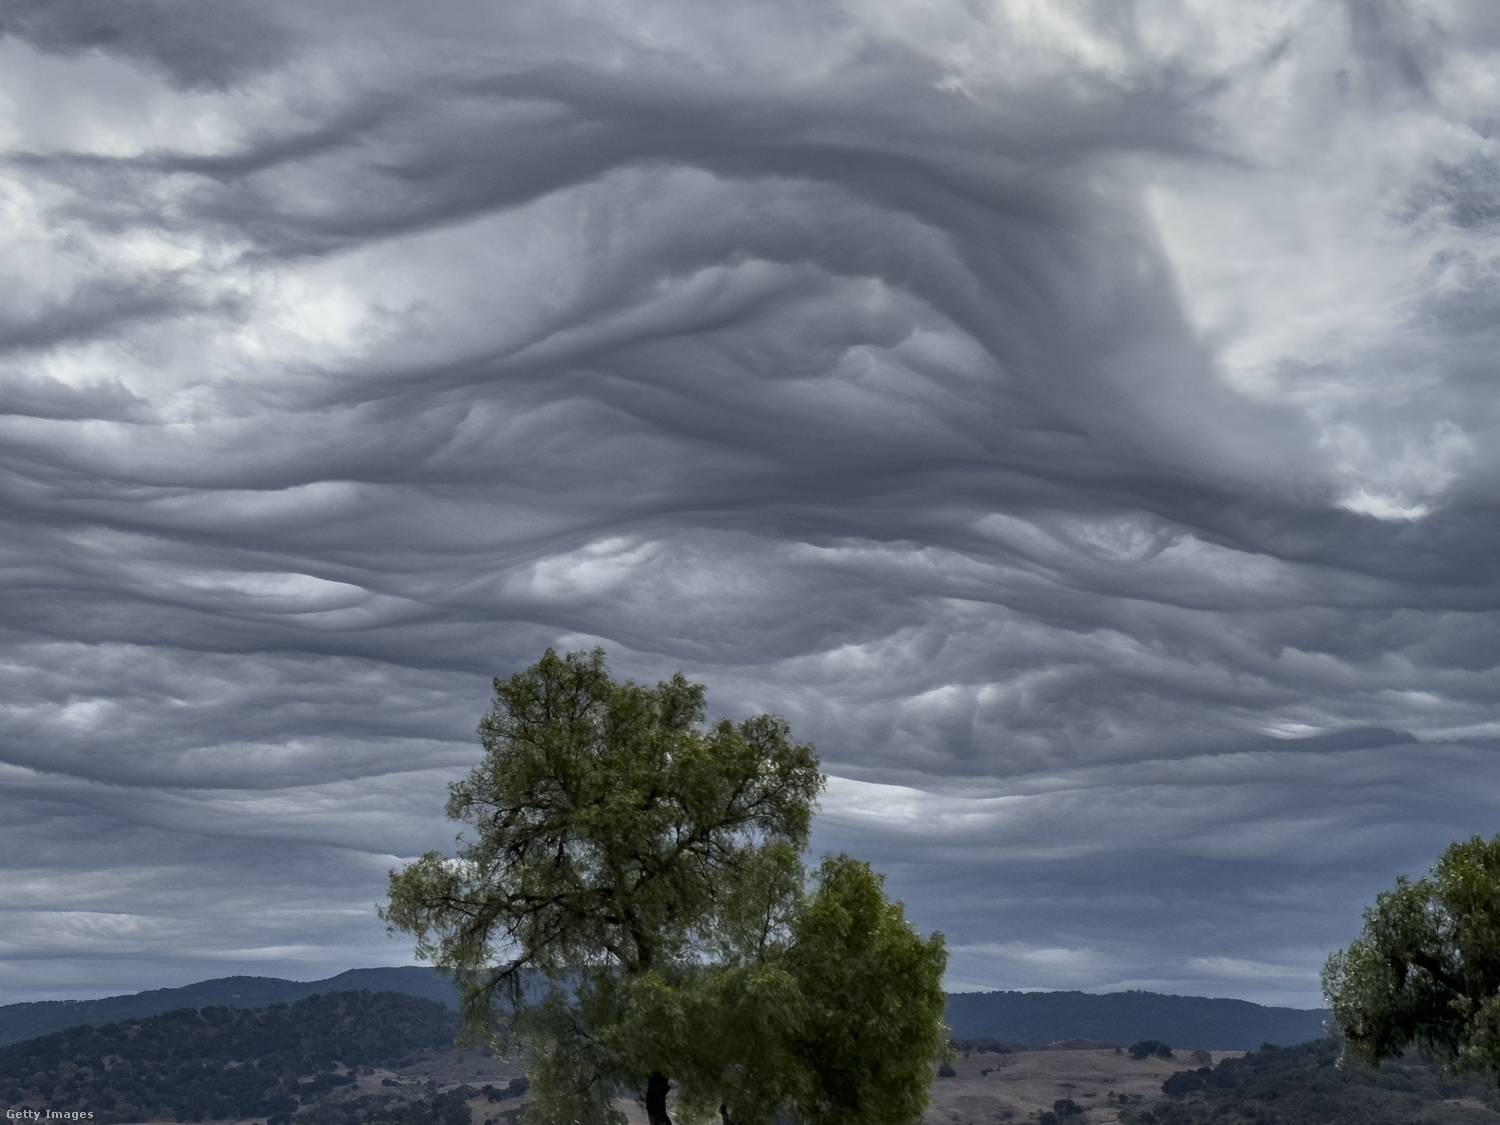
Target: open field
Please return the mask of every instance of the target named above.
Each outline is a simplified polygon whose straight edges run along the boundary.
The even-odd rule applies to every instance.
[[[1119,1109],[1127,1104],[1144,1105],[1162,1097],[1161,1084],[1171,1074],[1203,1064],[1191,1060],[1186,1050],[1169,1059],[1154,1057],[1138,1060],[1109,1048],[1023,1050],[1007,1054],[975,1053],[954,1060],[955,1077],[934,1079],[930,1106],[924,1118],[926,1125],[995,1125],[1009,1121],[1022,1122],[1066,1097],[1089,1110],[1090,1125],[1116,1125]],[[523,1072],[520,1064],[471,1052],[445,1052],[432,1060],[399,1072],[398,1076],[409,1081],[433,1077],[440,1089],[462,1082],[500,1085]],[[525,1097],[497,1104],[478,1099],[472,1103],[474,1125],[483,1125],[484,1119],[528,1104]],[[633,1099],[621,1098],[617,1103],[631,1125],[646,1125],[645,1109]],[[361,1079],[361,1089],[378,1090],[380,1077],[393,1076],[388,1071]],[[1211,1052],[1214,1063],[1242,1052]]]
[[[1162,1096],[1161,1084],[1170,1074],[1202,1064],[1190,1060],[1188,1051],[1178,1051],[1175,1058],[1136,1059],[1108,1048],[1051,1049],[999,1053],[977,1052],[954,1060],[955,1077],[934,1079],[924,1125],[999,1125],[1023,1122],[1065,1097],[1088,1109],[1090,1125],[1116,1125],[1123,1104],[1146,1105]],[[416,1064],[395,1070],[379,1068],[360,1076],[353,1090],[366,1095],[392,1091],[386,1080],[411,1088],[425,1088],[430,1079],[439,1091],[463,1084],[500,1086],[525,1073],[522,1062],[492,1056],[475,1049],[456,1049],[428,1052]],[[484,1125],[485,1120],[503,1121],[502,1114],[524,1108],[530,1099],[524,1096],[495,1103],[479,1097],[470,1101],[473,1125]],[[622,1098],[617,1103],[630,1125],[646,1125],[645,1109],[634,1099]],[[1212,1052],[1214,1062],[1241,1052]],[[223,1125],[252,1125],[250,1121]]]
[[[1161,1083],[1173,1073],[1202,1064],[1190,1061],[1185,1050],[1170,1059],[1154,1057],[1138,1060],[1109,1048],[1027,1050],[1009,1054],[977,1053],[954,1061],[955,1077],[934,1079],[932,1102],[924,1120],[931,1125],[989,1125],[996,1122],[1021,1121],[1067,1097],[1088,1110],[1091,1125],[1112,1125],[1117,1121],[1123,1093],[1131,1104],[1147,1104],[1162,1096]],[[1212,1052],[1214,1063],[1242,1052]]]
[[[1125,1104],[1145,1105],[1162,1097],[1161,1084],[1171,1074],[1203,1064],[1190,1060],[1188,1051],[1178,1051],[1173,1059],[1153,1057],[1138,1060],[1109,1048],[1024,1050],[1008,1054],[974,1053],[954,1060],[955,1077],[934,1079],[924,1125],[998,1125],[1005,1122],[1022,1122],[1066,1097],[1089,1110],[1090,1125],[1116,1125],[1119,1111]],[[441,1088],[462,1081],[477,1085],[486,1082],[501,1084],[522,1071],[518,1064],[471,1053],[464,1060],[445,1056],[439,1061],[403,1072],[409,1078],[429,1070]],[[526,1098],[496,1104],[475,1100],[473,1125],[483,1125],[485,1118],[526,1105]],[[644,1109],[636,1100],[622,1098],[617,1103],[631,1125],[647,1125]],[[1243,1052],[1211,1052],[1213,1063]]]

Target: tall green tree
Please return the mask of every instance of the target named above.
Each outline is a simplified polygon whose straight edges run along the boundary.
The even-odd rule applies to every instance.
[[[813,748],[792,741],[786,722],[767,715],[705,727],[704,688],[677,675],[653,688],[611,680],[602,651],[561,656],[549,650],[539,663],[506,681],[495,680],[495,704],[479,728],[486,757],[468,778],[451,786],[447,814],[469,827],[453,857],[430,853],[391,877],[387,923],[416,937],[418,954],[454,975],[463,992],[466,1030],[485,1039],[507,1026],[531,1056],[536,1125],[618,1122],[611,1100],[621,1087],[641,1094],[652,1125],[671,1125],[667,1096],[676,1087],[678,1117],[718,1117],[726,1125],[764,1125],[786,1112],[809,1124],[896,1125],[917,1120],[944,1036],[941,980],[945,957],[941,937],[919,938],[869,867],[843,856],[825,861],[810,888],[800,859],[823,778]],[[554,983],[540,1000],[520,987],[528,969]]]
[[[947,1030],[943,1022],[946,997],[941,984],[947,955],[940,934],[922,940],[906,920],[901,904],[886,900],[882,878],[865,864],[840,855],[822,862],[816,888],[796,916],[785,956],[801,1002],[788,1029],[807,1084],[795,1107],[804,1120],[854,1125],[914,1122],[921,1118],[936,1063],[946,1058]]]
[[[1500,836],[1487,840],[1477,837],[1451,845],[1426,877],[1414,881],[1400,876],[1393,890],[1378,895],[1375,905],[1365,911],[1363,934],[1346,949],[1331,955],[1323,971],[1323,990],[1350,1054],[1373,1065],[1415,1044],[1459,1070],[1482,1071],[1500,1083]]]

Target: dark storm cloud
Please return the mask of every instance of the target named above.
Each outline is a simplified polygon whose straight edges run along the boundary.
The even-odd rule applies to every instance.
[[[957,986],[1165,987],[1314,1003],[1319,960],[1353,930],[1361,902],[1455,836],[1488,829],[1496,801],[1494,508],[1493,286],[1482,129],[1483,12],[1295,6],[1279,21],[1163,3],[998,8],[793,5],[776,15],[688,6],[464,5],[208,5],[194,22],[167,6],[13,5],[0,29],[14,111],[1,121],[0,206],[15,239],[0,272],[1,780],[29,858],[5,876],[14,924],[0,960],[8,997],[117,990],[242,970],[306,975],[406,957],[372,918],[386,868],[453,835],[440,816],[443,785],[472,763],[489,681],[557,647],[607,646],[617,672],[648,679],[683,669],[729,714],[774,709],[818,745],[833,778],[815,843],[878,860],[920,924],[949,934]]]
[[[15,37],[45,52],[67,55],[90,53],[121,56],[156,67],[174,82],[189,88],[220,87],[232,84],[284,59],[291,45],[282,30],[258,17],[254,6],[185,3],[180,0],[68,0],[67,4],[40,0],[10,0],[0,15],[0,35]]]

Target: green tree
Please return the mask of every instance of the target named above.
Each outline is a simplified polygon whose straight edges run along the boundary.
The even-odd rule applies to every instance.
[[[882,878],[865,864],[841,855],[822,862],[815,890],[794,919],[786,957],[798,992],[789,1034],[806,1083],[795,1106],[805,1121],[861,1125],[915,1122],[921,1118],[936,1064],[949,1058],[942,976],[947,959],[941,935],[922,940],[906,920],[901,905],[885,899]]]
[[[652,1125],[670,1125],[666,1095],[675,1085],[679,1118],[719,1117],[727,1125],[761,1125],[786,1111],[808,1124],[895,1125],[919,1118],[933,1062],[943,1048],[942,939],[918,937],[869,867],[843,856],[824,861],[810,889],[800,858],[823,780],[813,748],[793,742],[786,722],[767,715],[704,727],[704,689],[678,675],[652,689],[610,679],[602,651],[561,657],[549,650],[539,663],[506,681],[495,680],[495,704],[479,728],[486,757],[468,778],[451,786],[447,814],[470,827],[453,858],[431,853],[392,876],[386,922],[416,937],[419,954],[453,975],[463,991],[465,1029],[473,1037],[497,1039],[507,1028],[530,1053],[536,1125],[618,1122],[610,1101],[622,1086],[642,1093]],[[540,999],[520,987],[527,970],[552,983]]]
[[[1331,955],[1323,971],[1323,989],[1349,1054],[1371,1064],[1399,1054],[1414,1043],[1456,1069],[1483,1072],[1500,1082],[1500,836],[1488,841],[1477,837],[1451,845],[1426,877],[1413,881],[1400,876],[1394,890],[1378,895],[1375,905],[1365,911],[1363,934],[1346,949]]]

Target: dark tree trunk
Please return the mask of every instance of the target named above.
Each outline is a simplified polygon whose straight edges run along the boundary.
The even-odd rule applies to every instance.
[[[673,1125],[666,1108],[666,1096],[671,1087],[667,1077],[659,1072],[652,1072],[649,1077],[646,1093],[646,1108],[650,1125]]]
[[[722,1125],[733,1125],[731,1117],[726,1104],[721,1103],[719,1110]]]

